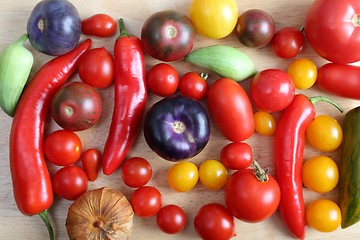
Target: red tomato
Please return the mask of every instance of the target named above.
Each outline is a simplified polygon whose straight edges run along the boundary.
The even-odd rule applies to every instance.
[[[127,159],[122,165],[121,171],[121,175],[123,180],[126,185],[133,188],[137,188],[143,186],[147,183],[148,183],[152,176],[152,168],[150,164],[146,159],[139,157],[134,157]]]
[[[282,29],[281,29],[275,33],[271,42],[272,49],[275,54],[281,58],[288,59],[290,59],[296,57],[301,51],[304,45],[305,39],[303,32],[299,29],[294,27],[286,27]]]
[[[88,149],[82,153],[81,159],[83,168],[87,176],[89,181],[94,181],[97,179],[98,175],[101,165],[101,156],[100,152],[96,149],[92,148],[90,148]]]
[[[235,228],[234,219],[230,211],[225,207],[219,204],[215,203],[210,203],[201,207],[197,213],[194,219],[194,226],[197,233],[202,239],[211,240],[216,240],[223,239],[225,240],[233,238],[236,234],[235,233]]]
[[[149,186],[142,186],[134,191],[130,199],[130,203],[132,206],[135,214],[141,217],[145,218],[153,216],[158,213],[162,206],[162,196],[160,192],[155,187]]]
[[[229,78],[221,78],[217,80],[210,86],[207,99],[209,112],[216,125],[227,139],[234,142],[242,141],[250,137],[254,132],[254,122],[252,105],[245,90],[241,86],[240,84]]]
[[[88,180],[86,175],[84,171],[79,167],[72,165],[66,166],[58,170],[54,175],[52,179],[52,184],[54,192],[59,196],[65,199],[70,200],[75,200],[81,195],[86,192],[88,185]]]
[[[227,144],[225,147],[224,146],[220,153],[220,160],[223,165],[228,169],[236,170],[241,169],[247,168],[247,167],[251,166],[253,159],[252,149],[250,145],[244,142],[235,142]]]
[[[44,143],[44,153],[47,160],[56,165],[61,166],[65,166],[70,165],[78,161],[81,155],[82,149],[82,144],[81,140],[78,135],[73,132],[65,130],[58,130],[53,132],[46,137]]]
[[[176,205],[171,204],[163,207],[160,209],[156,216],[156,222],[158,227],[164,232],[170,234],[174,234],[178,233],[182,231],[186,225],[186,222],[187,218],[185,213],[183,209],[180,207]]]
[[[290,76],[286,72],[276,69],[266,69],[256,74],[251,81],[250,88],[250,95],[256,108],[260,110],[269,112],[270,113],[274,112],[278,112],[282,110],[288,106],[292,101],[295,95],[295,86]]]
[[[355,62],[360,60],[360,5],[358,0],[315,0],[308,11],[305,22],[305,35],[312,48],[322,57],[332,62],[339,63],[348,63]]]
[[[147,85],[150,90],[151,91],[155,94],[159,96],[165,97],[173,95],[177,90],[179,83],[179,75],[176,69],[172,66],[166,63],[159,63],[150,68],[150,69],[147,74]]]
[[[113,35],[115,33],[117,24],[115,20],[110,16],[106,14],[95,14],[81,21],[81,30],[83,34],[87,35],[91,35],[99,37],[109,37]]]
[[[268,175],[269,179],[263,182],[257,179],[253,169],[240,169],[231,175],[225,187],[225,201],[228,208],[236,218],[246,222],[259,222],[268,218],[274,214],[278,207],[280,200],[280,189],[276,180],[270,175]]]
[[[114,80],[115,76],[115,65],[113,56],[107,51],[105,47],[95,48],[90,50],[86,53],[80,58],[79,63],[78,71],[80,79],[85,83],[89,84],[91,86],[98,88],[105,88],[109,86]]]
[[[180,78],[179,83],[179,89],[182,95],[192,98],[196,100],[200,100],[206,97],[208,90],[208,82],[206,81],[207,77],[207,74],[199,74],[195,72],[187,72]]]

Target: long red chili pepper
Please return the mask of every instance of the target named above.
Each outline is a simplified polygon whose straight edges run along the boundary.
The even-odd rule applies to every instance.
[[[104,174],[109,175],[117,169],[125,158],[132,146],[138,132],[145,108],[147,97],[147,93],[145,77],[146,72],[145,70],[144,53],[142,47],[141,40],[135,36],[127,34],[125,29],[123,20],[121,18],[119,22],[120,30],[120,35],[116,41],[114,48],[115,69],[115,82],[114,80],[115,96],[114,109],[108,137],[103,150],[103,170]]]
[[[48,171],[44,156],[43,147],[44,123],[49,110],[51,99],[56,92],[77,68],[79,57],[91,47],[91,39],[86,40],[69,53],[53,59],[44,65],[35,75],[29,83],[19,101],[12,123],[10,135],[10,165],[12,178],[14,197],[17,205],[20,212],[26,215],[40,214],[47,225],[51,239],[53,235],[51,225],[48,220],[47,210],[51,205],[53,201],[53,193],[50,175]]]
[[[336,106],[341,111],[343,110],[329,99],[322,97],[315,97],[309,98],[299,93],[287,108],[282,113],[278,122],[274,138],[274,160],[276,176],[281,192],[281,198],[279,206],[280,214],[286,226],[293,236],[300,239],[304,239],[306,230],[305,209],[303,195],[301,171],[302,171],[302,164],[305,141],[305,135],[307,127],[316,115],[314,104],[318,101],[326,101]]]

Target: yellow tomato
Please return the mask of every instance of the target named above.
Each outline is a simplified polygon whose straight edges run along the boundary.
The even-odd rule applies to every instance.
[[[171,187],[172,188],[177,191],[181,192],[185,192],[191,190],[197,184],[199,177],[198,169],[196,165],[190,162],[184,161],[183,162],[179,162],[172,166],[169,170],[167,176],[168,182]]]
[[[237,22],[238,16],[238,9],[236,0],[193,0],[190,6],[189,15],[191,21],[196,31],[200,34],[207,37],[215,39],[219,39],[225,37],[231,33],[235,27]]]
[[[270,113],[263,111],[256,111],[254,115],[255,127],[255,131],[259,133],[260,135],[269,136],[273,135],[276,129],[276,122],[274,118]]]
[[[306,208],[306,220],[308,225],[313,228],[319,231],[324,232],[331,232],[336,230],[340,226],[341,220],[341,214],[340,209],[336,203],[331,200],[327,199],[318,199],[310,203]]]
[[[313,86],[317,78],[317,68],[315,64],[310,60],[306,58],[301,58],[303,59],[297,59],[290,63],[290,64],[287,71],[290,76],[292,79],[296,88],[304,90],[309,88]]]
[[[210,189],[215,190],[221,189],[226,183],[228,178],[227,171],[224,165],[220,162],[216,160],[207,160],[203,162],[200,166],[199,171],[199,176],[200,180],[204,186]]]

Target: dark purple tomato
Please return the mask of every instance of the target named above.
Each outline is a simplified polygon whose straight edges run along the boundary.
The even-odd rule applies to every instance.
[[[164,98],[153,105],[146,114],[144,122],[144,133],[145,139],[150,148],[161,157],[170,161],[175,161],[182,160],[193,157],[203,150],[209,140],[210,132],[210,127],[208,114],[201,104],[197,101],[184,96],[177,95],[168,98]]]
[[[98,121],[100,117],[102,110],[102,102],[101,98],[96,89],[87,84],[80,82],[72,82],[63,86],[55,95],[52,101],[51,106],[51,113],[53,118],[59,126],[67,130],[76,131],[80,131],[85,130],[95,125]]]
[[[251,9],[242,13],[239,17],[235,28],[235,32],[236,36],[241,43],[248,47],[262,48],[263,47],[270,43],[275,33],[275,24],[274,20],[271,15],[264,11],[259,9]]]
[[[66,0],[41,0],[33,9],[27,23],[27,31],[31,45],[37,50],[46,54],[56,56],[64,54],[75,48],[79,41],[81,33],[81,19],[77,10],[73,4]]]
[[[182,60],[193,48],[195,32],[194,28],[188,17],[174,10],[163,10],[153,14],[143,23],[141,34],[141,39],[146,52],[153,57],[159,60],[167,62]]]

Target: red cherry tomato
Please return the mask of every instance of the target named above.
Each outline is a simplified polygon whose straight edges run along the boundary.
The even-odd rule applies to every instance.
[[[85,83],[89,84],[91,86],[98,88],[105,88],[109,86],[114,80],[115,74],[115,65],[113,56],[107,51],[105,47],[95,48],[90,50],[86,53],[80,58],[79,63],[78,71],[80,79]]]
[[[229,239],[233,238],[235,235],[235,228],[234,219],[230,211],[225,207],[219,204],[215,203],[210,203],[201,207],[197,213],[194,219],[194,226],[197,233],[202,239],[210,240]]]
[[[236,170],[241,169],[247,168],[247,167],[251,166],[253,159],[252,149],[250,145],[244,142],[235,142],[227,144],[225,147],[224,146],[220,153],[220,160],[223,165],[228,169]]]
[[[52,184],[54,192],[59,196],[65,199],[70,200],[75,200],[87,190],[88,184],[88,180],[85,172],[79,167],[72,165],[66,166],[58,170],[54,175],[52,179]]]
[[[176,205],[171,204],[163,207],[160,209],[156,216],[156,222],[158,227],[164,232],[170,234],[174,234],[178,233],[182,231],[186,225],[186,222],[187,218],[185,213],[183,209],[180,207]]]
[[[87,176],[89,181],[94,181],[97,179],[98,175],[101,165],[101,156],[100,152],[96,149],[92,148],[90,148],[83,152],[81,157],[82,165]]]
[[[187,72],[180,78],[179,85],[179,89],[182,95],[192,98],[196,100],[200,100],[206,97],[208,90],[208,82],[206,81],[207,77],[207,74],[199,74],[195,72]]]
[[[169,64],[165,63],[159,63],[150,68],[147,75],[147,85],[150,90],[150,91],[159,96],[165,97],[173,95],[177,90],[179,83],[179,75],[177,71],[174,67]]]
[[[141,217],[145,218],[153,216],[158,213],[162,206],[162,196],[158,189],[154,187],[150,186],[142,186],[134,191],[130,199],[130,203],[132,206],[135,214]]]
[[[117,24],[115,20],[110,16],[106,14],[96,14],[87,18],[82,20],[81,23],[81,30],[83,34],[87,35],[91,35],[99,37],[109,37],[113,35],[115,33]]]
[[[58,130],[53,132],[47,136],[44,142],[44,153],[47,160],[56,165],[61,166],[65,166],[70,165],[78,161],[81,155],[82,149],[82,144],[81,140],[76,133],[66,130]]]
[[[294,27],[286,27],[276,32],[271,42],[272,49],[275,54],[281,58],[288,59],[296,57],[301,51],[304,45],[305,39],[303,32],[299,29]]]
[[[127,159],[122,165],[121,171],[121,175],[123,180],[126,185],[133,188],[137,188],[143,186],[147,183],[148,183],[152,176],[152,168],[150,164],[146,159],[139,157],[134,157]]]

